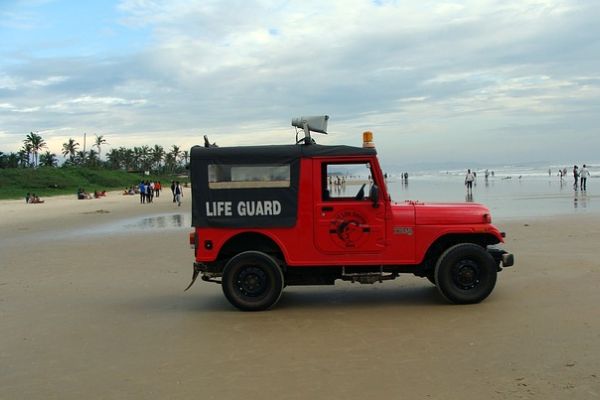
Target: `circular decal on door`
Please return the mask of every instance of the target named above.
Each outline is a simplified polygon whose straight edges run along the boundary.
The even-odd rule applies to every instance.
[[[332,220],[329,232],[334,242],[339,246],[346,249],[358,248],[366,242],[370,233],[370,229],[368,228],[366,218],[358,212],[351,210],[346,210],[337,214],[334,220]]]

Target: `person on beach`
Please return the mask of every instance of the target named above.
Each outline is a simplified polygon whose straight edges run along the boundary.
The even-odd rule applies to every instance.
[[[574,180],[573,189],[576,190],[578,189],[578,183],[579,173],[578,166],[576,165],[574,165],[573,170],[573,174]]]
[[[155,184],[155,196],[158,198],[160,195],[161,187],[162,189],[160,181],[157,181]]]
[[[34,193],[30,196],[29,203],[32,204],[40,204],[44,203],[44,200],[42,200]]]
[[[84,188],[79,188],[77,193],[77,197],[79,200],[86,199],[92,199],[92,196],[88,193],[86,192]]]
[[[183,190],[178,180],[175,185],[174,191],[175,195],[175,199],[179,207],[180,205],[181,207],[181,199],[183,195]]]
[[[583,165],[580,172],[580,187],[582,191],[586,191],[587,189],[587,179],[590,175],[588,168],[587,170],[586,164],[583,164]]]
[[[173,203],[177,202],[176,201],[175,192],[176,184],[175,186],[175,181],[172,181],[171,185],[171,189],[173,197]]]
[[[154,187],[153,182],[147,181],[146,182],[147,192],[146,191],[147,198],[147,202],[152,204],[154,192]]]
[[[146,195],[146,187],[144,182],[142,181],[140,181],[139,187],[140,199],[140,203],[143,204],[145,203]]]
[[[467,191],[472,191],[473,181],[475,180],[475,176],[474,175],[471,171],[469,168],[465,177],[465,184],[467,188]]]

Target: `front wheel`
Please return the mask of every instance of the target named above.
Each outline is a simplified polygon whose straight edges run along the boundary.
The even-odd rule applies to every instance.
[[[274,259],[267,254],[257,251],[247,251],[236,255],[227,262],[223,271],[222,282],[222,291],[231,304],[243,311],[255,311],[266,310],[277,303],[282,293],[284,282],[282,271]]]
[[[492,256],[483,247],[470,243],[462,243],[454,246],[446,250],[439,258],[435,268],[435,281],[441,294],[451,302],[458,304],[465,304],[478,303],[485,299],[491,293],[495,286],[497,275],[497,267]]]

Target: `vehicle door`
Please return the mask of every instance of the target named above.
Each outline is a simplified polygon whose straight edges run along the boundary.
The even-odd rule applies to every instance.
[[[372,167],[368,158],[359,160],[337,161],[318,160],[317,168],[313,168],[314,182],[320,182],[320,190],[315,191],[315,246],[324,253],[374,253],[383,251],[385,246],[385,205],[383,199],[376,195],[373,186],[382,187],[377,181],[378,177],[372,177]]]

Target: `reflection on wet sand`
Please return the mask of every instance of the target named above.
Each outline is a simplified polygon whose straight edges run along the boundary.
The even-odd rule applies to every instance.
[[[166,230],[171,230],[189,228],[191,225],[191,219],[190,215],[184,214],[163,214],[146,217],[131,218],[123,220],[120,220],[97,226],[93,229],[86,228],[69,231],[62,234],[55,231],[54,238],[63,238],[66,236],[76,236],[80,237],[87,236],[110,236],[110,235],[145,231],[143,232]]]
[[[173,214],[171,215],[163,215],[148,217],[129,222],[122,226],[126,229],[140,230],[178,228],[187,227],[191,225],[183,214]]]
[[[582,208],[583,209],[587,208],[588,204],[588,200],[587,193],[584,191],[580,192],[576,191],[574,193],[574,199],[573,206],[574,204],[574,209]]]

